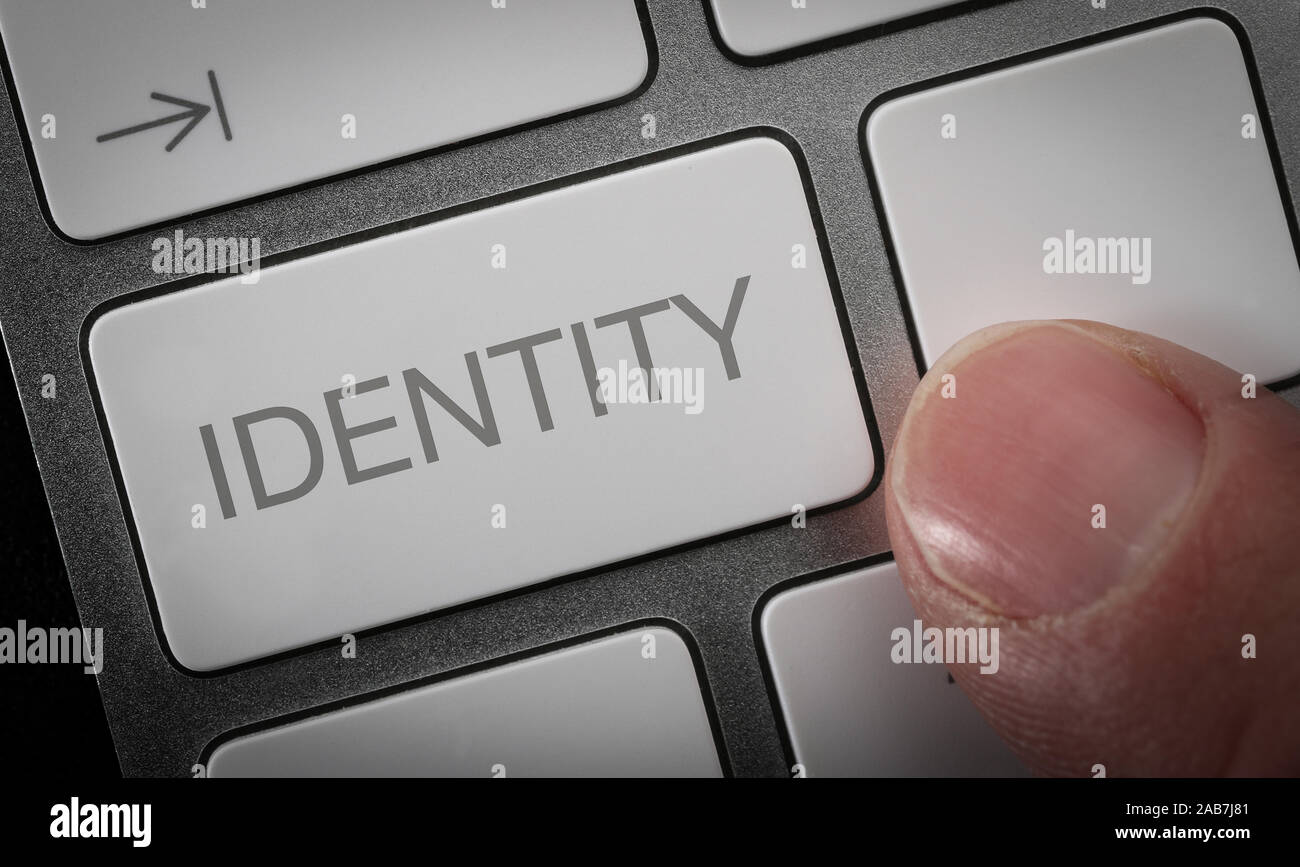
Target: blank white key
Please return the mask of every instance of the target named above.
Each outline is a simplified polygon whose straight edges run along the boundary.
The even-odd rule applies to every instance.
[[[237,738],[218,746],[207,761],[209,777],[432,777],[721,776],[722,766],[691,653],[681,637],[670,629],[656,626],[617,635],[410,690]]]
[[[915,614],[900,581],[896,565],[890,562],[786,590],[771,599],[761,613],[761,632],[783,716],[796,759],[808,776],[1021,776],[1028,773],[978,713],[941,664],[894,662],[895,628],[915,633]]]
[[[738,140],[496,207],[262,269],[255,287],[231,278],[109,311],[90,330],[88,350],[167,642],[181,665],[214,669],[787,515],[795,503],[810,507],[840,502],[864,490],[874,469],[870,437],[797,163],[785,144],[762,136]],[[650,366],[668,370],[661,402],[640,404],[631,373],[642,341]],[[614,373],[608,402],[597,401],[590,382],[601,368]],[[205,508],[206,527],[193,528],[195,505]],[[797,244],[807,267],[791,267]]]
[[[789,0],[708,0],[720,37],[730,50],[742,56],[757,58],[847,33],[955,4],[960,0],[818,0],[811,0],[803,7],[794,6]]]
[[[0,25],[48,204],[57,229],[76,239],[100,238],[375,163],[617,99],[637,89],[649,74],[649,54],[635,0],[511,0],[503,9],[483,0],[275,0],[218,0],[201,9],[173,0],[0,0]],[[172,122],[104,140],[100,138],[169,117]],[[168,152],[167,147],[196,116],[199,120]],[[53,116],[55,136],[46,137],[47,116]]]
[[[1044,318],[1095,318],[1185,344],[1265,383],[1300,373],[1300,268],[1238,37],[1218,19],[1194,18],[886,102],[868,118],[866,140],[923,354],[928,365],[966,333],[999,321]]]

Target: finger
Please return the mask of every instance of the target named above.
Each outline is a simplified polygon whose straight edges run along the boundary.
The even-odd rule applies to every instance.
[[[1300,413],[1266,390],[1244,398],[1241,375],[1192,351],[1147,335],[1087,321],[996,325],[966,339],[937,361],[917,389],[894,446],[884,485],[891,540],[910,595],[926,626],[999,627],[1001,660],[996,674],[980,674],[977,665],[954,666],[953,673],[988,719],[1029,766],[1048,774],[1087,775],[1100,763],[1109,775],[1296,774],[1300,763]]]

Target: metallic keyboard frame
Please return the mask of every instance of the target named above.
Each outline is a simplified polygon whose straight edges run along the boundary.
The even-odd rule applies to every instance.
[[[737,776],[788,776],[789,769],[752,628],[755,605],[774,586],[811,573],[838,571],[889,550],[881,492],[810,518],[805,530],[772,524],[517,594],[424,617],[361,635],[356,659],[344,660],[337,649],[313,649],[212,677],[188,676],[167,660],[155,629],[80,352],[83,324],[92,309],[126,293],[158,287],[168,281],[150,269],[152,239],[179,226],[190,236],[257,236],[265,256],[416,217],[739,129],[772,125],[793,135],[807,160],[881,440],[887,455],[919,374],[861,153],[858,124],[866,106],[885,91],[1206,4],[1176,0],[1111,0],[1099,11],[1087,0],[1015,0],[968,3],[897,26],[877,27],[768,65],[737,64],[718,48],[702,0],[648,0],[659,65],[650,86],[630,101],[272,196],[235,208],[91,246],[61,241],[43,218],[7,87],[0,94],[0,232],[0,319],[83,626],[104,628],[106,665],[98,680],[122,770],[127,775],[189,776],[208,743],[236,729],[433,678],[629,623],[663,619],[679,622],[695,641],[726,749],[725,762]],[[1214,5],[1239,21],[1249,38],[1292,202],[1300,196],[1300,0],[1225,0]],[[56,375],[57,399],[40,397],[42,374]],[[640,118],[655,114],[658,138],[642,140]],[[1300,388],[1292,381],[1282,395],[1300,407]]]

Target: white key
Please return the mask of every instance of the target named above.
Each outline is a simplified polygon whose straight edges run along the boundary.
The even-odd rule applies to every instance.
[[[772,598],[761,612],[760,628],[782,713],[797,762],[805,776],[1024,776],[1027,772],[939,664],[893,662],[896,628],[915,632],[915,614],[900,581],[896,565],[890,562],[786,590]]]
[[[928,366],[964,334],[999,321],[1046,318],[1093,318],[1177,341],[1267,383],[1300,373],[1300,267],[1238,38],[1225,22],[1195,18],[899,98],[870,114],[865,136],[924,359]]]
[[[671,629],[655,626],[616,635],[406,691],[230,740],[215,748],[207,762],[208,777],[634,777],[721,776],[722,767],[691,653],[681,637]]]
[[[707,0],[720,37],[727,48],[741,56],[756,59],[844,34],[955,4],[960,0],[812,0],[800,8],[787,0]]]
[[[649,54],[635,0],[512,0],[501,9],[484,0],[274,0],[215,0],[196,10],[188,0],[92,0],[49,2],[0,0],[0,26],[50,212],[58,229],[75,239],[97,239],[368,165],[624,97],[638,88],[649,74]],[[109,138],[104,138],[170,116],[171,122]],[[45,116],[53,116],[55,136],[47,138]],[[175,142],[195,117],[199,122]]]
[[[871,441],[799,170],[785,144],[758,135],[481,211],[266,268],[254,287],[236,277],[115,309],[98,319],[89,333],[89,353],[166,638],[181,665],[214,669],[791,514],[795,503],[810,508],[842,501],[864,490],[874,472]],[[678,371],[655,403],[640,403],[633,378],[642,331],[651,366]],[[599,368],[612,372],[608,402],[599,403],[589,384]],[[192,528],[194,506],[205,506],[206,528]],[[235,419],[241,417],[248,442],[241,445]]]

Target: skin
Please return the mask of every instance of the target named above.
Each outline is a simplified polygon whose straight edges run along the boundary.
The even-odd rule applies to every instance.
[[[891,541],[909,596],[926,626],[999,626],[1001,666],[995,675],[979,675],[977,665],[950,665],[955,679],[1020,758],[1040,775],[1090,776],[1101,763],[1109,776],[1300,775],[1300,412],[1260,386],[1255,399],[1243,399],[1241,374],[1176,344],[1097,322],[1012,323],[983,330],[965,339],[936,362],[918,386],[891,451],[884,486]],[[1093,527],[1091,505],[1101,502],[1109,508],[1107,528]],[[941,398],[943,374],[956,376],[957,399]],[[1243,635],[1255,636],[1255,659],[1243,658]]]

